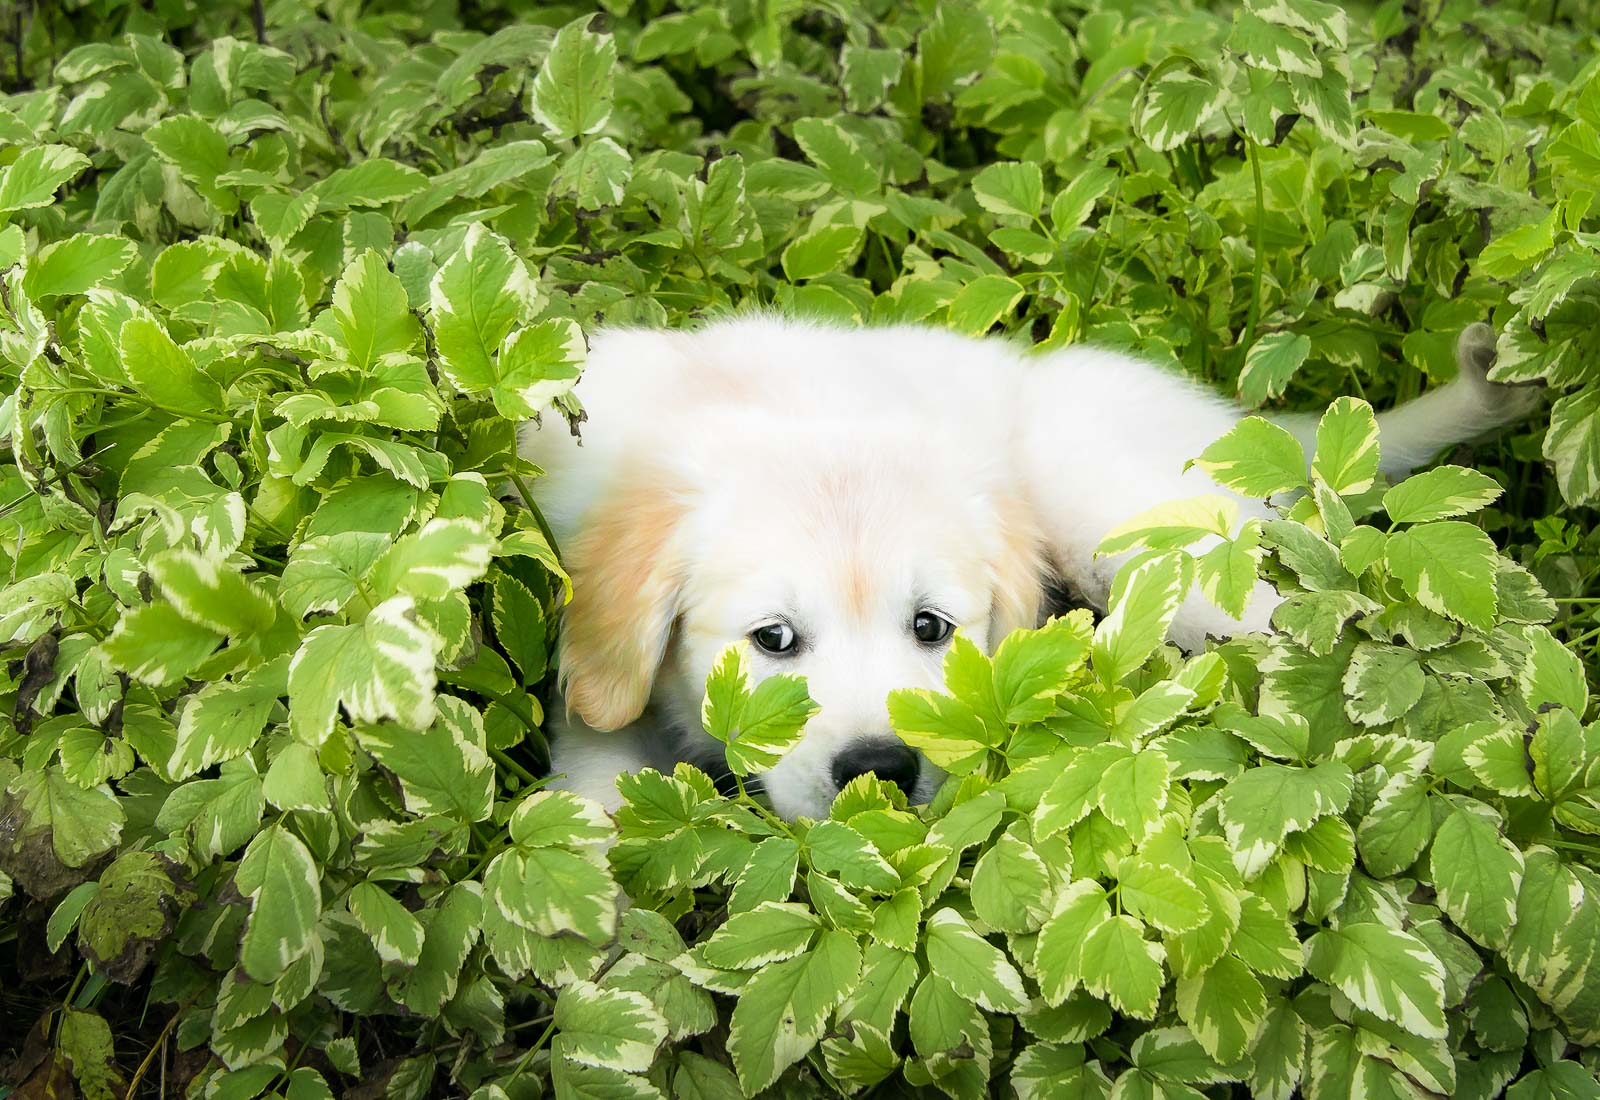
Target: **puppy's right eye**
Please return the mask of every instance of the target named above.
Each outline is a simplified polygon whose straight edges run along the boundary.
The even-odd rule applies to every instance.
[[[755,628],[749,636],[764,652],[777,655],[787,653],[794,648],[796,641],[796,634],[787,623],[774,623]]]

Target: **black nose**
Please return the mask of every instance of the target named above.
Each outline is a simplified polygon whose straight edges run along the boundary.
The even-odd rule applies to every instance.
[[[909,796],[913,794],[920,770],[919,756],[913,749],[901,742],[883,739],[857,743],[835,757],[832,767],[832,777],[836,786],[841,789],[853,779],[870,772],[883,781],[893,783]]]

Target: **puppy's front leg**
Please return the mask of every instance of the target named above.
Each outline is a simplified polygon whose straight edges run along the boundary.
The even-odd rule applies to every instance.
[[[649,768],[671,770],[672,762],[663,759],[660,749],[661,740],[643,721],[611,732],[594,731],[576,718],[567,718],[561,699],[555,699],[552,706],[551,771],[551,788],[567,790],[598,802],[610,813],[614,813],[623,802],[616,784],[617,777]]]

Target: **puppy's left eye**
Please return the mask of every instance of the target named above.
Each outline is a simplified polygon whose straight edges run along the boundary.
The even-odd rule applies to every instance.
[[[922,611],[916,614],[913,621],[913,633],[919,642],[929,645],[938,644],[948,640],[955,628],[953,623],[932,612]]]

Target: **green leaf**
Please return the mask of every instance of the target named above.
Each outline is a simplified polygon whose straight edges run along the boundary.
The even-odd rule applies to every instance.
[[[742,990],[732,1015],[728,1049],[745,1095],[752,1095],[771,1084],[782,1071],[806,1055],[822,1037],[828,1019],[856,984],[861,966],[861,954],[853,935],[839,931],[824,931],[813,949],[795,958],[776,963],[760,970]]]
[[[879,175],[856,138],[834,120],[821,118],[803,118],[793,124],[794,140],[834,187],[847,196],[862,196],[874,194],[879,188]]]
[[[1096,628],[1093,645],[1093,665],[1098,676],[1107,683],[1118,683],[1138,669],[1163,641],[1187,590],[1190,579],[1184,558],[1173,552],[1150,557],[1126,568],[1113,591],[1109,613]]]
[[[1311,340],[1304,335],[1281,332],[1260,336],[1248,350],[1238,381],[1238,393],[1244,408],[1257,408],[1271,398],[1281,397],[1288,383],[1300,369],[1311,350]]]
[[[524,266],[503,238],[477,223],[468,228],[463,244],[433,278],[429,291],[440,369],[453,386],[470,395],[488,392],[501,379],[496,360],[503,343],[534,305],[535,289]]]
[[[397,596],[374,608],[363,623],[345,626],[323,625],[308,633],[290,664],[288,686],[292,729],[296,736],[312,744],[322,744],[333,731],[341,706],[352,722],[375,723],[389,718],[415,731],[429,727],[436,713],[433,691],[436,679],[437,638],[416,621],[416,605],[410,596]]]
[[[549,52],[532,84],[530,106],[532,115],[554,139],[568,139],[598,133],[611,115],[617,55],[616,43],[611,35],[592,33],[588,28],[592,17],[585,15],[563,26],[552,41]]]
[[[1020,975],[1000,950],[978,935],[964,919],[951,908],[941,908],[929,918],[926,925],[925,948],[931,969],[951,984],[958,994],[991,1012],[1019,1012],[1028,1005],[1028,997]]]
[[[1216,114],[1224,101],[1224,90],[1208,72],[1187,57],[1173,56],[1164,59],[1150,70],[1136,96],[1133,109],[1133,128],[1140,139],[1159,153],[1179,148]]]
[[[118,236],[78,234],[65,240],[47,246],[31,261],[23,280],[23,289],[34,301],[67,295],[83,294],[93,287],[113,279],[132,263],[137,253],[134,243]]]
[[[1389,536],[1385,554],[1386,565],[1410,595],[1428,609],[1486,631],[1493,627],[1497,604],[1494,584],[1496,555],[1494,545],[1480,529],[1464,522],[1448,520],[1423,524]]]
[[[224,405],[222,389],[208,376],[196,368],[188,353],[177,345],[159,324],[145,317],[135,316],[123,323],[118,338],[119,354],[123,371],[136,391],[154,405],[177,413],[219,411]]]
[[[1031,162],[998,162],[987,166],[974,176],[971,186],[978,204],[991,213],[1016,216],[1032,219],[1040,213],[1044,197],[1042,174],[1038,164]]]
[[[562,1055],[582,1064],[640,1073],[650,1069],[657,1049],[667,1036],[667,1023],[647,998],[637,992],[602,988],[590,982],[580,981],[564,987],[556,1001],[554,1022]]]
[[[216,561],[188,551],[174,550],[151,557],[148,566],[149,572],[167,598],[183,617],[209,630],[239,639],[265,633],[273,624],[277,614],[269,597],[239,573]]]
[[[1185,875],[1174,867],[1149,861],[1140,855],[1123,858],[1118,868],[1118,896],[1125,908],[1134,916],[1166,933],[1177,934],[1197,929],[1205,923],[1209,915],[1205,894]]]
[[[1003,275],[982,275],[965,285],[950,303],[948,309],[948,324],[955,331],[978,336],[987,332],[1013,310],[1026,291],[1019,283]]]
[[[371,158],[331,173],[312,188],[310,193],[315,197],[317,210],[324,212],[363,208],[379,207],[408,198],[427,186],[427,177],[414,167],[383,158]]]
[[[1503,490],[1495,480],[1472,469],[1456,466],[1441,466],[1413,476],[1386,491],[1383,497],[1383,504],[1391,519],[1397,523],[1419,523],[1467,514],[1480,510],[1498,498]]]
[[[821,922],[808,908],[790,903],[764,902],[748,911],[733,915],[707,940],[702,949],[705,960],[712,965],[726,969],[758,969],[771,963],[796,957],[806,951],[821,928]]]
[[[1166,757],[1159,749],[1147,748],[1140,752],[1111,761],[1100,774],[1097,790],[1097,804],[1108,819],[1127,830],[1137,843],[1157,824],[1169,798],[1170,770]]]
[[[1144,926],[1131,916],[1117,915],[1100,922],[1088,932],[1082,943],[1081,966],[1084,986],[1092,993],[1105,997],[1123,1013],[1142,1019],[1154,1019],[1163,985],[1163,952],[1160,945],[1144,938]]]
[[[316,939],[321,908],[321,887],[318,869],[309,850],[301,840],[281,825],[273,825],[260,832],[250,843],[235,873],[234,883],[240,894],[252,902],[239,953],[240,964],[254,981],[273,983],[309,950]]]
[[[1286,430],[1260,417],[1245,417],[1228,433],[1205,449],[1195,463],[1220,485],[1248,497],[1265,498],[1299,489],[1309,489],[1304,451],[1298,440]]]
[[[1288,767],[1264,762],[1230,782],[1219,797],[1220,816],[1236,868],[1249,879],[1260,873],[1277,852],[1288,832],[1307,829],[1320,815],[1343,812],[1352,794],[1352,777],[1348,766],[1332,761],[1309,768]]]
[[[90,159],[77,150],[65,145],[45,144],[23,149],[12,162],[0,170],[0,214],[50,205],[55,201],[57,188],[74,179],[90,165]]]
[[[1480,812],[1459,806],[1441,823],[1433,841],[1430,866],[1440,905],[1460,929],[1481,944],[1503,951],[1508,944],[1515,919],[1516,899],[1522,882],[1523,860],[1521,853],[1502,836],[1496,820]]]
[[[379,958],[384,962],[415,966],[421,954],[425,932],[418,919],[382,888],[370,882],[361,882],[353,886],[347,898],[348,908],[357,925],[372,941]]]
[[[1312,465],[1313,474],[1340,496],[1353,496],[1367,491],[1374,485],[1379,469],[1379,428],[1371,407],[1366,402],[1348,397],[1338,397],[1331,403],[1318,424],[1315,455]]]
[[[1517,679],[1518,688],[1529,709],[1537,713],[1551,705],[1564,707],[1578,715],[1584,715],[1587,706],[1588,693],[1583,666],[1577,654],[1564,646],[1543,626],[1534,626],[1527,631],[1528,652]]]
[[[1252,1045],[1266,1017],[1267,999],[1261,983],[1243,962],[1226,955],[1196,977],[1179,979],[1176,984],[1176,998],[1179,1015],[1189,1026],[1196,1039],[1211,1057],[1224,1064],[1238,1061]]]
[[[1437,959],[1420,940],[1403,931],[1368,922],[1317,931],[1306,943],[1306,968],[1312,975],[1338,989],[1361,1008],[1398,1025],[1413,1034],[1428,1038],[1443,1038],[1446,1032],[1443,1008],[1444,970]]]
[[[862,230],[852,225],[824,225],[797,237],[784,248],[781,260],[785,275],[792,280],[801,281],[838,271],[858,253],[862,238]]]

